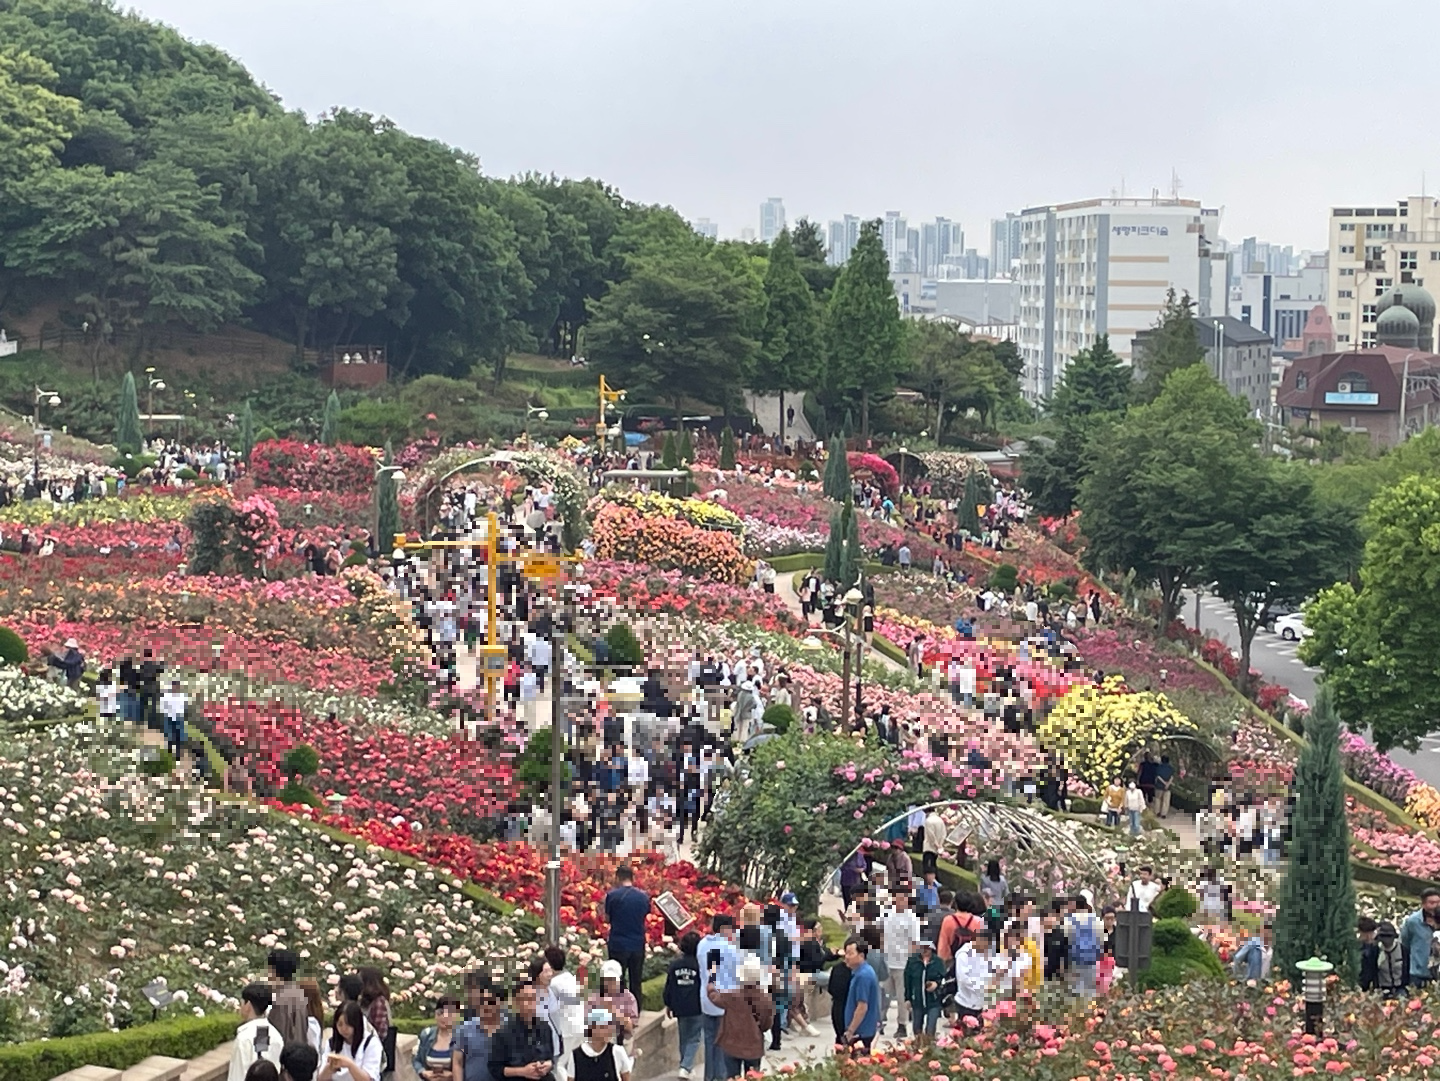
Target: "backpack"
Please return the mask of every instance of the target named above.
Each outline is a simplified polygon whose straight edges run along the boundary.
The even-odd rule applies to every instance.
[[[1070,946],[1069,959],[1072,965],[1078,967],[1090,967],[1097,964],[1101,952],[1100,945],[1095,929],[1095,919],[1091,917],[1083,920],[1073,920],[1072,924],[1074,931]]]
[[[949,941],[953,970],[953,960],[962,947],[973,940],[975,927],[983,921],[972,913],[964,912],[957,912],[948,915],[942,923],[942,931],[945,923],[951,923],[954,929]]]

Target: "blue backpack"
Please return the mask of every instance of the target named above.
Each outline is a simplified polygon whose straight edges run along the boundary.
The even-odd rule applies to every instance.
[[[1078,967],[1091,967],[1098,963],[1101,950],[1095,930],[1095,921],[1092,917],[1083,921],[1074,920],[1074,932],[1070,947],[1069,958],[1072,965]]]

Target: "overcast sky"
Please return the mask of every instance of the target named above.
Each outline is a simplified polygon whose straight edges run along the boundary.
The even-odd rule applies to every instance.
[[[688,218],[709,217],[729,236],[758,225],[758,205],[768,196],[783,197],[789,220],[900,210],[913,220],[941,215],[962,221],[969,244],[988,254],[988,219],[1030,205],[1169,188],[1174,170],[1183,195],[1223,209],[1222,235],[1235,242],[1250,234],[1299,249],[1326,246],[1328,206],[1390,203],[1440,185],[1440,121],[1428,104],[1440,98],[1440,66],[1425,62],[1417,43],[1436,40],[1440,6],[1410,5],[1398,25],[1384,10],[1330,0],[928,0],[164,0],[134,0],[142,12],[235,55],[289,106],[313,114],[339,104],[387,116],[408,130],[464,147],[499,176],[531,171],[603,178],[634,200],[670,204]]]

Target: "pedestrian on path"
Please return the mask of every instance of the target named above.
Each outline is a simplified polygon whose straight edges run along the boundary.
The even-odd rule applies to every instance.
[[[696,1055],[699,1050],[703,1034],[703,1026],[700,996],[700,971],[697,958],[700,936],[693,930],[682,935],[679,943],[680,953],[669,965],[663,997],[666,1015],[676,1020],[680,1059],[679,1075],[682,1081],[687,1081],[692,1075]]]

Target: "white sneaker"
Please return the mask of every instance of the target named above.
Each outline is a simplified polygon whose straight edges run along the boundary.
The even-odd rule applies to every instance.
[[[804,1026],[805,1033],[809,1036],[814,1037],[819,1035],[818,1030],[816,1030],[813,1024],[807,1023]]]
[[[691,1070],[683,1067],[678,1070],[678,1076],[684,1081],[688,1081],[692,1074]]]

